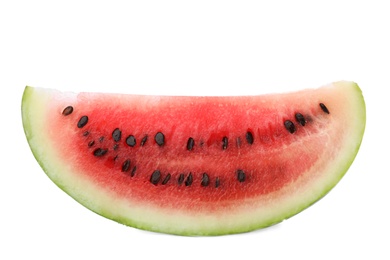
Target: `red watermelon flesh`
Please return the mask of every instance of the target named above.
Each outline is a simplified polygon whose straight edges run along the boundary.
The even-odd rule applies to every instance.
[[[23,121],[26,135],[34,155],[49,177],[61,188],[82,204],[101,215],[127,225],[160,232],[188,235],[210,235],[243,232],[271,225],[300,212],[326,194],[342,177],[354,159],[361,142],[365,125],[365,105],[360,89],[354,82],[337,82],[321,88],[305,90],[293,93],[252,96],[220,97],[145,96],[117,94],[87,93],[64,93],[53,90],[26,87],[22,105]]]

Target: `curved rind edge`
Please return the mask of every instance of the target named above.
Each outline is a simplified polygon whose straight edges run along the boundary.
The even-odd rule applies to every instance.
[[[287,219],[292,217],[300,213],[323,198],[327,194],[336,186],[345,175],[348,171],[356,157],[360,148],[363,138],[365,130],[366,122],[366,106],[363,94],[361,89],[356,82],[346,81],[338,81],[331,84],[343,87],[345,85],[351,85],[354,89],[357,94],[353,97],[356,99],[357,107],[361,111],[356,111],[356,115],[360,115],[360,120],[356,123],[360,123],[360,133],[356,134],[361,138],[356,142],[356,146],[354,150],[350,152],[349,160],[344,161],[344,167],[339,171],[338,178],[335,179],[333,183],[329,183],[327,187],[325,187],[322,193],[315,199],[308,203],[304,206],[292,213],[287,217],[278,222],[280,222]]]

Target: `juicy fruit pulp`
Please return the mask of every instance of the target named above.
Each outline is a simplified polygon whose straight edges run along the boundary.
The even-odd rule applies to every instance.
[[[31,148],[36,158],[49,177],[66,192],[86,207],[106,217],[131,226],[161,232],[189,235],[211,235],[243,232],[271,225],[300,212],[326,194],[342,177],[354,159],[361,142],[365,125],[365,104],[359,87],[353,82],[337,82],[321,88],[301,91],[293,93],[258,96],[228,97],[179,97],[84,93],[76,94],[26,87],[22,104],[22,113],[25,132]]]

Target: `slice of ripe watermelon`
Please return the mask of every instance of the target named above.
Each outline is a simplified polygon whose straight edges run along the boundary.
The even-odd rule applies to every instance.
[[[357,154],[365,128],[365,104],[360,88],[354,82],[338,82],[316,89],[310,89],[292,93],[257,96],[217,97],[142,96],[114,94],[82,93],[64,93],[54,90],[26,87],[22,103],[22,114],[25,133],[34,156],[51,180],[76,200],[96,213],[121,223],[142,229],[184,235],[214,235],[243,232],[270,226],[296,214],[320,199],[342,178]]]

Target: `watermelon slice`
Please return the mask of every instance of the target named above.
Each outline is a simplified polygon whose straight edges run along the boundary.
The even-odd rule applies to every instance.
[[[244,232],[269,226],[295,215],[318,200],[334,187],[346,172],[357,154],[365,128],[365,103],[360,89],[355,83],[342,81],[319,88],[290,93],[258,96],[216,97],[149,96],[115,94],[87,93],[63,93],[55,90],[25,87],[22,103],[22,114],[25,133],[33,154],[43,169],[53,182],[84,206],[105,217],[130,226],[160,232],[185,235],[215,235]]]

